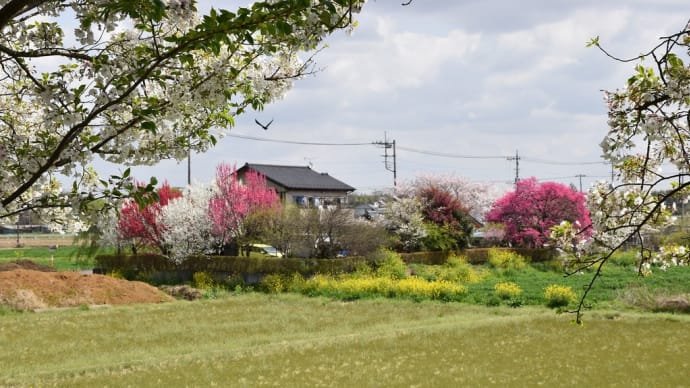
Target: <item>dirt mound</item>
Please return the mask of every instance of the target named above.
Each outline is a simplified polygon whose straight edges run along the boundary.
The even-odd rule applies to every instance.
[[[203,294],[201,290],[185,285],[180,285],[176,286],[162,286],[161,289],[164,292],[176,298],[180,298],[191,301],[199,299],[203,297]]]
[[[56,270],[52,267],[36,263],[30,260],[24,259],[16,260],[12,262],[0,263],[0,272],[5,271],[10,271],[18,269],[25,269],[46,272],[55,272]]]
[[[656,311],[660,311],[678,313],[690,313],[690,295],[675,295],[677,296],[664,297],[657,299]]]
[[[85,305],[156,303],[174,300],[174,298],[147,284],[142,282],[122,280],[102,275],[86,275],[73,272],[49,272],[21,269],[0,272],[0,304],[19,310],[33,310],[50,307],[71,307]]]

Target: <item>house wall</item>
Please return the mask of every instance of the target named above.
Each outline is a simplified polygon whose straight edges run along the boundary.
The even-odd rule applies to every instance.
[[[288,191],[281,194],[281,198],[286,203],[296,204],[300,206],[309,207],[319,207],[332,205],[339,206],[347,203],[347,192],[310,191],[304,190],[300,191]]]

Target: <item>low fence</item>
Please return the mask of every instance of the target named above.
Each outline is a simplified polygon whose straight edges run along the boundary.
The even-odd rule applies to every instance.
[[[0,249],[23,247],[31,248],[30,247],[64,246],[70,246],[75,244],[75,237],[72,235],[51,234],[31,233],[20,233],[18,238],[16,234],[6,234],[0,235]]]

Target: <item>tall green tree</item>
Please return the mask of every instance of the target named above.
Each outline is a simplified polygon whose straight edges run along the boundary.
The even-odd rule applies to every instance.
[[[195,0],[33,0],[8,0],[0,2],[0,205],[0,221],[27,209],[44,209],[48,219],[57,221],[85,215],[88,202],[98,198],[117,199],[139,189],[125,174],[102,179],[90,165],[96,159],[131,165],[152,164],[167,158],[183,159],[190,149],[201,153],[213,146],[224,131],[218,128],[232,128],[235,117],[250,109],[259,109],[285,93],[296,79],[312,70],[312,60],[300,61],[297,52],[315,50],[324,37],[336,30],[351,28],[364,0],[313,0],[257,1],[248,6],[230,10],[213,8],[205,15],[198,13]],[[62,174],[73,183],[62,189],[57,178]]]

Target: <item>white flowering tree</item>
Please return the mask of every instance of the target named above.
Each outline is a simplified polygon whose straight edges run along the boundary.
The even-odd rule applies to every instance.
[[[310,71],[312,62],[298,60],[297,51],[316,49],[324,36],[336,30],[353,27],[353,14],[359,11],[365,0],[257,1],[248,6],[230,10],[213,8],[205,15],[198,14],[195,0],[0,0],[0,206],[0,220],[10,218],[25,210],[44,210],[50,220],[59,221],[71,216],[83,216],[94,199],[122,197],[140,189],[123,175],[103,179],[89,165],[97,158],[124,164],[152,164],[167,158],[183,159],[189,150],[202,152],[214,145],[224,131],[215,129],[233,127],[234,117],[250,109],[259,109],[285,93],[293,80]],[[72,183],[65,189],[59,183],[61,175]]]
[[[623,89],[605,92],[605,99],[608,106],[609,130],[601,144],[604,157],[612,163],[618,173],[619,183],[600,182],[589,191],[588,201],[592,222],[592,241],[586,247],[589,255],[581,255],[573,271],[594,266],[596,271],[578,306],[578,322],[586,295],[601,272],[602,265],[631,238],[641,241],[639,270],[641,274],[655,266],[688,264],[690,258],[686,247],[667,247],[653,253],[645,243],[644,233],[648,230],[659,229],[672,222],[671,211],[665,204],[671,199],[687,199],[690,189],[690,70],[687,62],[690,46],[690,30],[687,25],[680,31],[665,37],[649,51],[631,59],[621,59],[610,54],[601,47],[598,38],[591,40],[590,45],[598,47],[606,54],[618,61],[635,63],[635,71]],[[557,235],[564,241],[570,240],[574,231],[566,230],[569,225],[560,225]]]
[[[177,263],[184,261],[188,256],[215,254],[224,241],[214,233],[209,210],[209,202],[217,193],[217,188],[213,186],[208,186],[197,184],[188,187],[183,196],[171,200],[162,210],[159,216],[159,222],[166,227],[161,232],[162,243],[166,248],[166,255],[173,261]]]
[[[427,236],[427,233],[422,212],[423,207],[420,201],[415,197],[402,197],[390,202],[384,211],[383,224],[387,230],[391,231],[396,237],[399,242],[401,249],[405,251],[414,251],[420,247],[423,239]]]

